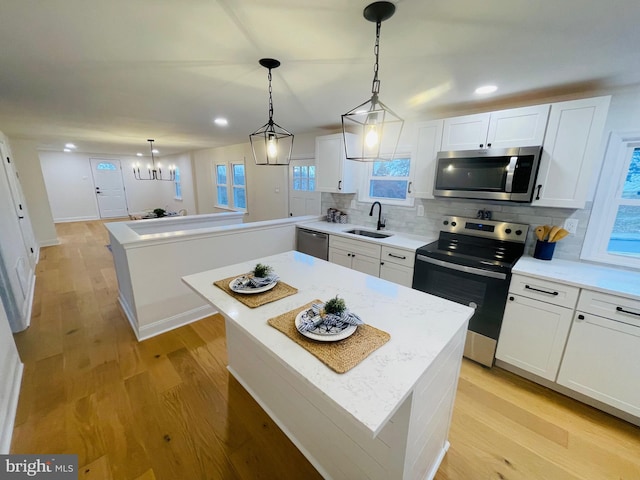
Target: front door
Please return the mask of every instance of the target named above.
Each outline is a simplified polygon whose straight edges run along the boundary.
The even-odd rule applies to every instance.
[[[120,161],[111,159],[98,159],[90,158],[100,218],[111,218],[126,217],[128,214],[125,192],[123,184]]]
[[[316,171],[314,159],[306,159],[302,160],[292,160],[289,166],[289,177],[290,181],[289,190],[289,206],[290,216],[320,215],[321,203],[320,192],[316,192]]]

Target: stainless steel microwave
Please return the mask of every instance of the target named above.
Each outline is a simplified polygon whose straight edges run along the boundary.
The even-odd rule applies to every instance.
[[[542,148],[541,146],[459,151],[444,151],[438,153],[434,189],[434,196],[439,197],[492,200],[528,203],[532,201]]]

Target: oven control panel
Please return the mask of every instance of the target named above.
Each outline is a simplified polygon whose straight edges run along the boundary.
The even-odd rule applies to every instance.
[[[530,225],[471,218],[452,216],[446,216],[442,218],[440,226],[441,231],[482,237],[515,242],[525,243]]]

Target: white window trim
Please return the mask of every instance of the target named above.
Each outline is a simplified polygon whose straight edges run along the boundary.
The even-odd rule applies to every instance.
[[[580,257],[585,260],[627,267],[640,268],[640,259],[624,255],[611,254],[606,251],[615,220],[620,194],[629,166],[633,149],[640,147],[640,131],[618,133],[613,132],[610,136],[594,201],[590,219]]]
[[[244,162],[231,162],[230,165],[231,178],[230,179],[231,189],[229,190],[230,194],[229,198],[232,205],[233,203],[233,209],[237,211],[246,212],[248,208],[243,208],[235,206],[234,189],[239,188],[245,189],[244,190],[245,204],[248,204],[247,193],[247,185],[246,177],[247,171],[246,166]],[[244,169],[245,185],[235,185],[234,165],[243,165]]]
[[[385,205],[412,207],[414,206],[414,197],[408,193],[405,200],[396,200],[384,198],[369,197],[369,187],[372,176],[373,162],[367,162],[365,172],[362,179],[361,186],[358,191],[358,201],[366,203],[369,203],[377,201]],[[408,177],[387,177],[390,179],[396,179],[401,180],[406,178],[410,185],[412,181],[414,172],[415,162],[411,153],[396,153],[394,156],[395,159],[402,159],[406,158],[410,159],[410,169]],[[383,177],[375,177],[379,179]]]

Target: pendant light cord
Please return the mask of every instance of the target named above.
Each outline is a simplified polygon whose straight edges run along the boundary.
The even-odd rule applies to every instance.
[[[376,24],[376,39],[374,49],[375,60],[374,69],[374,76],[372,84],[372,94],[376,98],[380,90],[380,81],[378,78],[379,49],[380,34],[381,28],[381,23],[379,20]]]
[[[269,125],[273,125],[273,110],[272,89],[272,77],[271,68],[269,68],[268,71],[268,79],[269,85],[268,89],[269,95]]]

